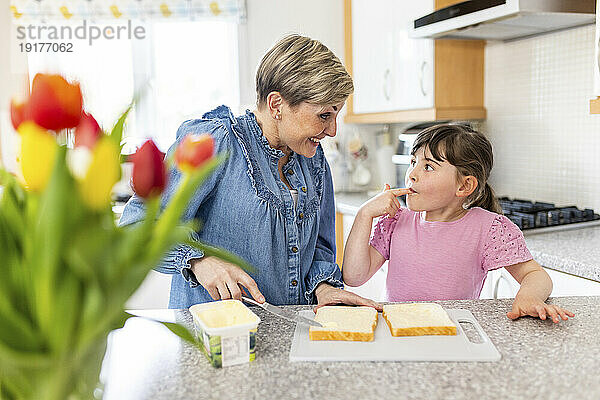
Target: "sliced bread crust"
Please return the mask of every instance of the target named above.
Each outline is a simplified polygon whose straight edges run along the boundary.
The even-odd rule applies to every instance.
[[[391,336],[411,336],[434,335],[456,335],[456,326],[452,325],[442,326],[430,326],[400,327],[394,327],[392,322],[386,312],[389,307],[384,306],[382,315],[386,322],[390,330]],[[435,308],[439,306],[434,303],[421,303],[424,305],[431,304],[435,304]]]
[[[374,341],[374,333],[377,323],[378,313],[373,309],[371,320],[367,322],[371,324],[370,328],[366,328],[368,325],[363,326],[362,329],[353,331],[343,327],[339,328],[329,328],[326,326],[322,328],[318,327],[309,327],[309,340],[329,340],[352,341]],[[339,311],[346,314],[349,310],[354,310],[358,311],[364,307],[334,306],[326,306],[327,311]],[[328,321],[324,320],[317,314],[316,320],[327,323]],[[356,316],[365,319],[364,312]]]
[[[374,332],[369,333],[359,332],[330,331],[317,331],[309,330],[309,339],[314,341],[323,340],[330,340],[353,341],[373,341],[374,337]]]

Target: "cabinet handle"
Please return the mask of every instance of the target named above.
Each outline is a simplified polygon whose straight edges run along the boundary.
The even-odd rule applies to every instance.
[[[421,65],[420,72],[420,87],[422,95],[426,97],[427,95],[427,94],[424,87],[424,71],[427,64],[426,60],[425,62],[424,60]]]
[[[509,285],[509,289],[510,287],[510,281],[504,276],[503,276],[501,272],[500,275],[497,280],[495,284],[493,297],[495,298],[493,299],[498,299],[498,295],[499,285],[501,280],[505,280]]]
[[[503,280],[508,284],[509,290],[510,292],[514,292],[513,291],[511,287],[511,283],[508,277],[504,276],[503,272],[501,272],[499,277],[497,281],[496,282],[494,290],[494,299],[497,299],[497,297],[499,286],[500,281]],[[517,296],[516,295],[516,293],[511,293],[510,295],[513,297]]]
[[[494,284],[493,295],[493,299],[497,299],[499,284],[499,282],[501,278],[501,276],[497,277]]]
[[[384,73],[383,91],[385,99],[388,101],[390,100],[389,85],[389,80],[390,74],[391,72],[389,68],[387,68]]]

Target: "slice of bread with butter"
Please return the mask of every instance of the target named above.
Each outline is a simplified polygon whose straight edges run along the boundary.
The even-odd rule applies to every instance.
[[[397,304],[383,305],[383,317],[386,321],[390,329],[392,336],[410,336],[433,335],[456,335],[456,326],[449,317],[447,313],[439,304],[431,303],[401,303]]]
[[[332,340],[355,341],[372,341],[374,337],[374,333],[378,317],[377,311],[375,308],[363,306],[356,307],[352,306],[325,306],[318,309],[315,317],[315,321],[320,322],[324,327],[315,327],[311,326],[309,330],[309,336],[310,340]]]
[[[377,311],[373,307],[359,306],[325,306],[318,309],[314,319],[321,323],[324,327],[309,327],[309,340],[315,340],[370,341],[374,341],[374,334],[378,317]],[[445,310],[440,305],[433,303],[400,303],[383,305],[383,317],[387,323],[392,336],[450,335],[457,335],[457,329]]]

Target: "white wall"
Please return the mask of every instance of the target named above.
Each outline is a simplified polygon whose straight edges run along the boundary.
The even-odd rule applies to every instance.
[[[243,106],[250,108],[255,105],[255,75],[256,69],[264,53],[278,40],[286,34],[293,33],[303,34],[320,41],[333,51],[340,60],[344,60],[344,15],[343,0],[247,0],[247,24],[241,28],[240,33],[241,63],[240,67],[241,101]]]
[[[22,54],[16,52],[12,36],[15,32],[11,30],[12,18],[9,7],[5,5],[0,8],[0,122],[0,165],[12,171],[15,167],[14,152],[10,150],[16,145],[16,136],[10,122],[10,100],[16,92],[18,93],[26,89],[26,57]]]
[[[488,114],[483,130],[489,134],[494,146],[495,162],[491,182],[498,194],[566,205],[594,208],[596,212],[600,212],[600,115],[589,115],[589,100],[593,98],[593,78],[595,39],[594,25],[507,43],[488,43],[485,55],[485,104]]]

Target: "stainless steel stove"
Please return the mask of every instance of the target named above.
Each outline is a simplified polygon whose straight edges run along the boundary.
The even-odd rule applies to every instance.
[[[535,202],[527,200],[515,199],[511,199],[507,197],[502,197],[498,199],[502,208],[504,215],[510,219],[526,234],[545,232],[549,231],[570,229],[582,227],[600,225],[600,215],[596,214],[593,209],[579,209],[575,206],[557,207],[553,203],[541,202]]]

